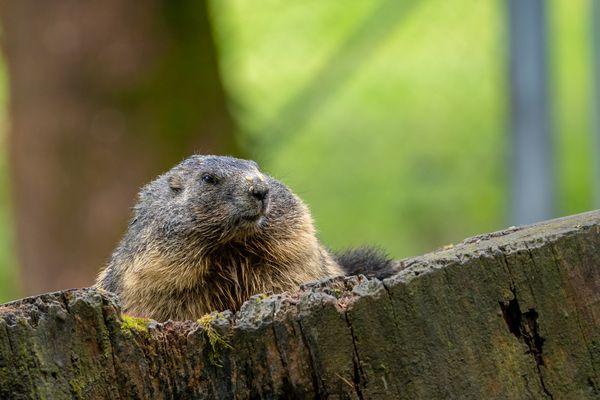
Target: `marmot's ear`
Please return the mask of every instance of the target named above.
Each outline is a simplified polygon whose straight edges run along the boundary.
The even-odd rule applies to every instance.
[[[181,177],[178,175],[172,175],[168,177],[168,183],[171,189],[174,193],[178,193],[182,191],[183,187],[183,183]]]

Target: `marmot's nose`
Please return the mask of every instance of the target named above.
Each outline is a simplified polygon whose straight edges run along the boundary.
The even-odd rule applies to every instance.
[[[245,178],[249,184],[249,192],[251,196],[258,200],[262,202],[264,206],[269,190],[267,183],[262,175],[259,174],[254,176],[250,175],[246,176]]]
[[[267,186],[261,183],[262,184],[256,184],[256,183],[251,187],[250,191],[251,195],[255,198],[261,201],[265,200],[268,194],[269,190]]]

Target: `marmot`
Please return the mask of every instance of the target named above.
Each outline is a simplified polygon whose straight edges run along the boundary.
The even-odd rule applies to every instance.
[[[196,155],[187,159],[141,189],[128,229],[105,268],[98,276],[96,286],[115,293],[120,297],[124,312],[163,321],[169,319],[196,319],[206,313],[228,309],[235,311],[251,296],[258,293],[279,292],[296,289],[302,283],[339,275],[362,273],[381,276],[390,274],[390,262],[379,253],[371,250],[355,250],[338,257],[339,263],[317,240],[311,216],[305,204],[282,183],[260,172],[256,162],[222,156]]]

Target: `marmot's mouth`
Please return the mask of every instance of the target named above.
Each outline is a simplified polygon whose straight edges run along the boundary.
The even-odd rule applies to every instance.
[[[237,217],[239,221],[255,222],[266,215],[268,211],[268,204],[263,202],[257,207],[244,207],[238,210]]]
[[[239,228],[243,229],[248,228],[260,227],[265,219],[265,215],[262,211],[258,213],[254,213],[250,214],[240,215],[237,220],[237,224]]]
[[[259,204],[255,204],[249,205],[245,204],[237,209],[234,218],[234,224],[241,229],[244,230],[248,228],[252,230],[257,227],[261,226],[265,218],[269,211],[269,207],[267,202],[262,202]]]
[[[240,225],[255,225],[258,221],[263,219],[264,215],[261,211],[257,213],[250,213],[239,215],[237,220]]]
[[[244,221],[253,222],[258,220],[261,216],[261,214],[256,214],[254,215],[245,215],[241,217],[241,220]]]

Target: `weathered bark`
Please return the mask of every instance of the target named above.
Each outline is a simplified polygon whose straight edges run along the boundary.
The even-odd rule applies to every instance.
[[[236,315],[227,312],[197,321],[161,323],[122,316],[113,295],[88,289],[60,292],[24,299],[0,307],[0,397],[19,398],[315,398],[386,398],[429,399],[433,398],[490,399],[600,398],[600,210],[539,224],[471,238],[454,247],[399,262],[400,273],[384,282],[360,278],[339,278],[307,285],[296,293],[251,298]]]
[[[3,45],[10,79],[10,126],[9,133],[10,163],[23,291],[26,295],[67,287],[90,285],[124,230],[139,187],[194,152],[237,153],[233,138],[233,127],[217,65],[217,54],[212,38],[206,1],[150,0],[140,4],[127,0],[75,1],[6,0],[0,3]]]

